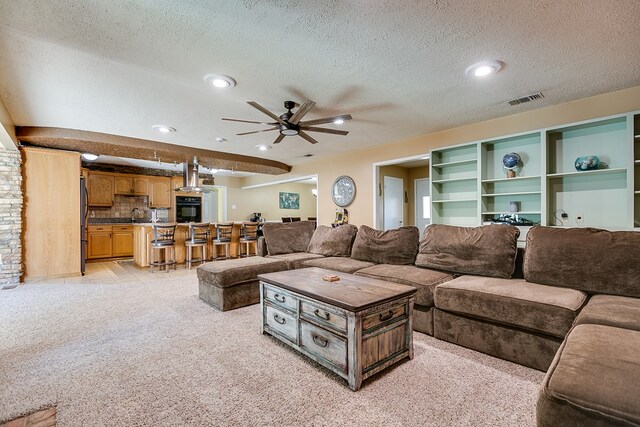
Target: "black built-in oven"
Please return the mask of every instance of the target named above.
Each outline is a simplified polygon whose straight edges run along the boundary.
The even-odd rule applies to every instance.
[[[202,205],[200,197],[186,196],[176,196],[176,222],[180,223],[195,222],[201,222],[202,218],[201,211],[202,213]]]

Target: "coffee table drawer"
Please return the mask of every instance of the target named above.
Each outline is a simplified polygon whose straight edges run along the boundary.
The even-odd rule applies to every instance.
[[[400,304],[376,312],[364,317],[363,322],[363,330],[368,330],[388,321],[399,318],[405,315],[406,311],[405,304]]]
[[[264,288],[264,297],[268,300],[277,305],[285,308],[290,310],[297,311],[298,299],[290,294],[279,289],[266,285]]]
[[[300,346],[305,349],[310,353],[322,358],[331,365],[346,374],[347,370],[347,341],[344,339],[330,332],[315,326],[307,322],[300,320],[301,333],[300,338]]]
[[[347,326],[347,320],[345,316],[333,311],[324,309],[317,306],[306,301],[301,301],[301,317],[326,326],[341,332],[346,332]]]
[[[265,324],[274,332],[295,343],[297,342],[297,321],[295,317],[283,311],[268,305],[267,304],[265,312]]]

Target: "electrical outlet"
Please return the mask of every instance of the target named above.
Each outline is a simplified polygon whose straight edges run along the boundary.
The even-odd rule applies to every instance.
[[[93,218],[95,218],[95,211],[92,210],[90,213],[90,217]]]
[[[584,222],[584,218],[582,214],[580,213],[578,214],[577,214],[575,219],[576,223],[582,223]]]
[[[120,213],[119,212],[115,212],[115,217],[118,218],[120,217]]]
[[[569,222],[569,215],[565,212],[563,212],[560,218],[562,225],[567,225]]]

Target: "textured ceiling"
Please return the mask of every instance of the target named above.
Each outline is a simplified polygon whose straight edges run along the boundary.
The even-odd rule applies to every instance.
[[[79,129],[267,158],[291,164],[304,163],[303,154],[314,153],[316,159],[339,153],[633,86],[640,85],[640,25],[640,2],[636,0],[524,1],[475,0],[383,1],[359,0],[290,1],[132,0],[1,0],[0,5],[0,96],[18,126],[43,126]],[[281,114],[283,101],[290,99],[302,104],[306,96],[318,104],[305,119],[350,112],[355,119],[339,127],[351,131],[347,137],[312,133],[321,143],[312,145],[298,137],[289,137],[266,153],[258,152],[255,145],[272,143],[275,131],[240,137],[233,134],[263,128],[259,125],[223,122],[221,116],[261,121],[268,118],[245,103],[251,99]],[[471,64],[485,59],[499,59],[507,64],[502,72],[484,80],[470,80],[463,71]],[[204,86],[203,76],[208,73],[225,73],[239,81],[235,88],[223,91]],[[545,99],[516,107],[507,106],[506,100],[539,91],[545,93]],[[176,127],[179,132],[163,136],[150,128],[157,123]],[[228,141],[217,143],[215,137],[223,137]]]

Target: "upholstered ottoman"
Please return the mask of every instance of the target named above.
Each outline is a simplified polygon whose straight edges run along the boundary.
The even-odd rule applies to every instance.
[[[282,260],[260,257],[250,257],[238,259],[211,262],[200,265],[197,270],[197,274],[199,282],[199,297],[207,303],[222,311],[230,310],[257,303],[260,299],[258,274],[262,274],[287,270],[287,264]]]
[[[640,425],[640,337],[640,332],[607,326],[582,324],[572,329],[557,353],[545,377],[537,404],[537,426],[623,426]]]

